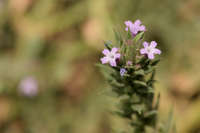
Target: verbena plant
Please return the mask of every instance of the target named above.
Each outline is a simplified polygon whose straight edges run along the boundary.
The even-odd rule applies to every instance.
[[[155,79],[155,68],[157,64],[160,60],[156,55],[160,55],[161,51],[156,48],[157,44],[155,41],[148,42],[144,41],[144,34],[146,30],[146,26],[142,25],[140,20],[136,20],[133,24],[130,20],[125,22],[126,28],[125,26],[126,35],[122,36],[119,32],[115,32],[116,40],[115,44],[109,41],[104,43],[106,48],[101,53],[105,56],[100,59],[102,64],[98,64],[102,69],[102,71],[108,82],[111,86],[113,91],[117,94],[120,100],[119,109],[115,112],[122,117],[129,120],[130,126],[132,127],[133,133],[147,133],[146,127],[152,128],[153,132],[158,132],[157,123],[157,113],[159,101],[159,95],[154,103],[155,91],[154,87]]]

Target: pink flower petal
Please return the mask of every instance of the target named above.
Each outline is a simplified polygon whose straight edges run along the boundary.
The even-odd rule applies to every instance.
[[[109,62],[109,58],[108,57],[104,57],[100,59],[103,65],[104,64],[105,64]]]
[[[118,50],[118,48],[114,47],[113,49],[112,47],[111,53],[115,54]]]
[[[125,29],[126,31],[130,30],[130,32],[131,32],[133,37],[135,37],[138,33],[140,31],[145,31],[146,29],[144,25],[140,25],[143,23],[139,20],[137,20],[133,23],[130,21],[125,21],[126,28]]]
[[[119,59],[121,55],[118,53],[115,55],[116,60],[117,59]]]
[[[149,43],[145,41],[144,43],[143,41],[143,44],[144,48],[148,47]]]
[[[148,58],[152,60],[153,58],[154,60],[154,54],[152,53],[148,53]]]
[[[140,49],[140,53],[142,54],[146,54],[147,52],[145,48],[141,48],[143,49]]]
[[[128,20],[129,21],[125,21],[125,25],[128,27],[129,27],[134,24],[132,22]]]
[[[125,29],[127,32],[129,29],[132,33],[134,25],[131,21],[125,21],[126,28]]]
[[[135,28],[131,29],[131,33],[135,36],[138,32],[138,27],[133,27]]]
[[[145,31],[146,29],[147,28],[143,25],[141,26],[140,26],[139,30],[141,31]]]
[[[158,44],[154,41],[153,40],[150,44],[150,47],[155,48],[157,45]]]
[[[134,24],[134,26],[138,26],[141,25],[141,21],[140,20],[136,20]]]
[[[111,66],[116,67],[117,65],[115,60],[111,60],[110,63]]]
[[[105,55],[107,55],[111,52],[107,49],[105,49],[101,52]]]
[[[155,48],[154,51],[155,54],[161,54],[161,51],[160,50]]]

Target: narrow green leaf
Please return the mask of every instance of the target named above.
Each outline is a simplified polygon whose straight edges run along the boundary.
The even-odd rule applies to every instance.
[[[158,109],[160,100],[160,92],[157,97],[157,100],[155,105],[155,109]]]
[[[121,35],[121,34],[114,30],[115,38],[117,41],[117,43],[119,43],[120,48],[123,44],[123,39]]]
[[[155,92],[153,88],[152,87],[148,87],[148,92],[150,93],[154,93]]]
[[[154,110],[150,111],[144,114],[144,117],[148,118],[149,117],[157,115],[157,110]]]
[[[160,61],[160,59],[158,59],[154,60],[151,64],[153,66],[157,65]]]
[[[111,50],[113,46],[111,41],[104,41],[104,44],[107,49]]]
[[[110,84],[114,86],[120,87],[124,87],[124,84],[122,83],[120,83],[115,80],[113,80]]]
[[[132,33],[131,35],[130,29],[127,34],[127,40],[131,39],[132,37]]]
[[[136,43],[143,38],[144,34],[144,32],[141,32],[135,36],[133,40],[135,41],[133,42],[137,42]]]
[[[98,63],[100,64],[96,64],[96,66],[100,68],[100,70],[103,75],[108,81],[112,81],[116,79],[114,78],[116,77],[112,76],[116,74],[116,70],[113,68],[107,65],[105,65]]]
[[[155,76],[156,72],[156,70],[154,69],[151,75],[150,80],[153,81],[154,81]]]
[[[137,61],[136,63],[139,64],[146,64],[144,63],[148,60],[145,56],[141,56]]]
[[[152,67],[149,65],[147,70],[145,70],[145,74],[148,74],[154,71],[155,69],[156,68]]]
[[[133,83],[137,85],[146,87],[147,85],[145,82],[137,80],[134,80]]]
[[[135,75],[143,75],[141,76],[145,75],[144,70],[140,69],[140,70],[134,72]]]
[[[169,133],[171,129],[173,126],[173,109],[171,109],[169,113],[167,122],[165,128],[164,133]]]
[[[135,104],[130,107],[134,110],[132,111],[136,111],[138,114],[142,114],[140,113],[144,112],[145,108],[144,104]]]

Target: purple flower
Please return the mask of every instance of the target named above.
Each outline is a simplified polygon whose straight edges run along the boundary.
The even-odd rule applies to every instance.
[[[130,31],[134,37],[135,36],[136,36],[137,33],[141,31],[146,31],[146,29],[144,25],[141,25],[141,21],[140,20],[136,20],[133,24],[131,21],[125,21],[126,28],[125,29],[126,31],[130,30]]]
[[[20,92],[24,95],[30,97],[36,96],[38,92],[38,85],[36,80],[32,77],[27,77],[21,81],[19,85]]]
[[[132,65],[132,61],[127,61],[126,65],[127,63],[127,66],[131,66]]]
[[[154,60],[154,55],[157,54],[159,54],[160,56],[161,52],[160,50],[156,48],[157,44],[155,41],[152,41],[150,44],[150,46],[148,42],[144,42],[143,44],[144,48],[140,49],[140,53],[142,54],[146,54],[148,57],[148,58],[152,60],[153,58]]]
[[[102,52],[105,56],[102,58],[101,59],[102,64],[110,63],[111,66],[116,67],[117,65],[116,60],[120,58],[121,54],[120,56],[120,53],[118,53],[118,48],[114,48],[116,47],[112,48],[112,49],[110,52],[108,49],[104,49]]]
[[[126,69],[122,68],[120,68],[120,74],[123,78],[124,74],[128,71]]]

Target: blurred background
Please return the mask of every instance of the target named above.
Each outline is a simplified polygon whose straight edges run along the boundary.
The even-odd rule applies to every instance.
[[[200,24],[200,0],[0,0],[0,133],[107,133],[111,133],[113,128],[119,131],[127,130],[127,123],[119,118],[110,114],[110,111],[114,109],[116,104],[109,91],[109,88],[99,70],[95,65],[101,56],[101,51],[104,47],[103,40],[113,40],[113,29],[119,29],[124,30],[124,21],[140,19],[147,28],[145,39],[149,41],[156,40],[159,44],[159,46],[163,52],[162,56],[162,60],[158,67],[156,88],[161,94],[161,99],[159,113],[160,121],[166,122],[170,109],[174,108],[174,118],[178,133],[200,133]]]

